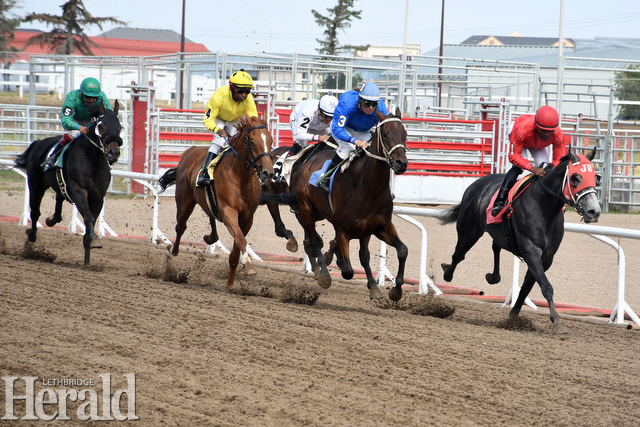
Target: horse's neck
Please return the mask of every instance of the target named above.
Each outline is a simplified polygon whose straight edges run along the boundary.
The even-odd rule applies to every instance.
[[[356,185],[362,186],[368,189],[375,188],[375,191],[382,191],[389,188],[390,172],[391,170],[387,162],[369,156],[365,153],[363,153],[360,158],[355,160],[346,171],[347,173],[352,169],[353,178]],[[382,157],[378,153],[371,152],[371,154]],[[375,186],[371,183],[377,183]]]

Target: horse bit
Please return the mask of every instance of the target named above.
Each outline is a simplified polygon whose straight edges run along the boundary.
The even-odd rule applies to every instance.
[[[246,131],[245,138],[245,152],[248,152],[249,154],[250,161],[236,151],[235,148],[228,144],[232,151],[248,165],[248,166],[253,168],[258,176],[259,174],[258,166],[259,168],[258,160],[264,156],[269,156],[271,159],[271,152],[265,151],[256,157],[253,156],[250,145],[251,141],[249,136],[252,131],[260,129],[267,129],[267,125],[259,125],[250,128]]]

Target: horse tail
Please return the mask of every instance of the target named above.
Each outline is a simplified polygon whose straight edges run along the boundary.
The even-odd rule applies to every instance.
[[[453,207],[446,210],[439,216],[441,225],[443,225],[451,223],[457,221],[460,211],[460,205],[457,205]]]
[[[260,199],[260,203],[263,204],[269,202],[273,202],[280,205],[289,205],[290,207],[294,207],[298,205],[297,199],[295,194],[287,194],[283,193],[273,194],[265,193],[263,192]]]
[[[31,151],[34,147],[36,145],[32,143],[28,147],[24,152],[16,156],[14,160],[14,166],[19,169],[26,170],[27,168],[27,160]]]
[[[161,193],[165,191],[167,187],[173,184],[175,184],[176,180],[177,172],[177,167],[176,169],[175,167],[168,170],[164,173],[162,177],[159,178],[158,183],[160,185],[161,189],[159,193]]]

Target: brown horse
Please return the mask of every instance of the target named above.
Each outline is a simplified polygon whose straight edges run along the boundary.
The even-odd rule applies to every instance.
[[[271,149],[273,140],[265,122],[256,117],[245,116],[236,125],[237,133],[228,140],[230,149],[222,154],[213,174],[214,180],[212,185],[207,188],[195,188],[198,173],[205,159],[208,147],[192,147],[184,152],[177,167],[169,170],[160,178],[159,183],[163,192],[171,184],[176,184],[175,198],[177,209],[176,239],[173,245],[168,248],[171,255],[178,256],[180,240],[187,227],[186,224],[197,202],[209,217],[212,232],[203,239],[208,245],[218,241],[215,219],[222,221],[235,241],[229,257],[229,265],[230,269],[226,289],[232,290],[241,251],[244,255],[243,260],[247,275],[257,274],[246,251],[247,242],[245,237],[251,229],[255,212],[259,204],[261,192],[261,185],[271,180],[273,176],[273,167],[271,159]],[[210,188],[214,203],[209,202],[207,193]]]
[[[405,173],[408,165],[406,154],[406,131],[400,119],[401,114],[398,108],[395,114],[384,115],[377,111],[379,123],[374,134],[370,151],[357,150],[361,153],[344,171],[340,167],[333,180],[331,196],[310,183],[311,175],[322,168],[324,163],[333,157],[334,150],[322,151],[297,168],[293,170],[290,184],[291,192],[287,195],[263,195],[263,201],[273,201],[290,205],[294,210],[298,220],[305,231],[304,247],[320,286],[326,288],[331,287],[331,278],[327,266],[335,253],[343,278],[350,280],[354,275],[349,256],[349,241],[356,238],[360,241],[359,257],[366,274],[371,299],[382,298],[381,293],[371,271],[368,245],[372,235],[396,248],[399,264],[395,286],[389,291],[389,297],[396,301],[401,299],[405,264],[408,253],[407,247],[400,239],[392,222],[393,204],[389,183],[391,169],[397,174]],[[326,219],[333,225],[336,235],[327,254],[322,253],[323,242],[315,227],[315,222]]]

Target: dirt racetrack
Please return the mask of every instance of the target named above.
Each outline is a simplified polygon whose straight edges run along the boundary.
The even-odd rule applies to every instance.
[[[204,214],[195,212],[180,255],[172,258],[163,245],[149,243],[151,200],[109,200],[106,221],[120,235],[140,236],[144,239],[104,237],[104,248],[92,252],[92,267],[82,268],[81,236],[42,227],[37,244],[25,247],[25,230],[12,220],[0,221],[1,286],[0,375],[22,377],[99,379],[99,374],[111,373],[113,390],[123,386],[123,373],[136,373],[136,425],[357,426],[494,426],[499,424],[537,426],[638,426],[640,419],[639,332],[562,314],[568,334],[554,337],[545,308],[523,311],[524,321],[508,325],[506,308],[459,296],[425,297],[406,292],[401,304],[370,302],[362,280],[335,281],[330,289],[322,291],[311,277],[299,274],[299,263],[255,262],[258,276],[238,275],[235,294],[224,292],[228,261],[224,254],[204,255],[201,238],[205,230]],[[616,303],[617,254],[586,235],[567,234],[549,275],[558,301],[609,309]],[[461,265],[452,284],[482,290],[489,295],[506,295],[511,282],[512,256],[503,256],[503,282],[492,287],[483,282],[491,260],[489,241],[482,240]],[[454,226],[439,226],[433,218],[420,218],[429,233],[428,272],[441,284],[440,262],[448,262],[455,244]],[[272,236],[272,224],[261,206],[249,239],[258,254],[283,253],[284,241]],[[640,305],[638,286],[638,242],[622,239],[627,259],[627,301],[637,312]],[[411,252],[407,277],[418,277],[419,232],[396,217],[394,221]],[[0,215],[17,218],[22,210],[22,194],[0,193]],[[163,197],[159,227],[168,237],[174,239],[172,200]],[[599,225],[638,228],[636,215],[604,215]],[[75,411],[79,403],[69,402],[70,425],[80,424]],[[51,214],[54,202],[48,198],[43,206],[43,216]],[[444,318],[420,314],[436,314],[453,309],[453,314]],[[16,416],[24,415],[24,403],[15,403]],[[391,270],[395,272],[395,251],[390,251]],[[290,216],[286,216],[297,236],[301,235]],[[568,213],[567,221],[578,222],[574,213]],[[537,287],[531,298],[541,299]],[[26,423],[0,421],[11,426]],[[18,384],[16,394],[25,393]]]

